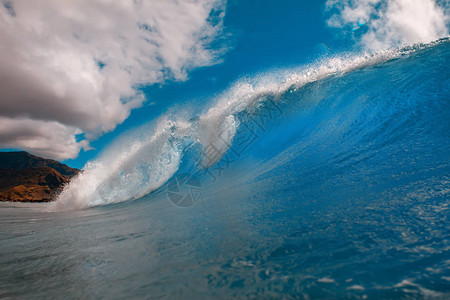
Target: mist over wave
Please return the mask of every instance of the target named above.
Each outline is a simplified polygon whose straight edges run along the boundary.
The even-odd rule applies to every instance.
[[[366,78],[372,76],[380,76],[376,81],[382,86],[384,78],[372,70],[390,62],[392,67],[410,66],[407,72],[418,72],[433,65],[422,65],[415,67],[413,62],[420,56],[436,56],[443,61],[448,60],[449,41],[445,39],[425,45],[417,45],[394,50],[381,51],[374,54],[344,55],[325,59],[301,68],[275,71],[239,81],[215,99],[211,100],[202,113],[190,115],[186,112],[161,116],[157,121],[124,136],[114,143],[97,159],[88,163],[81,174],[70,183],[62,192],[55,203],[50,206],[51,210],[75,209],[118,202],[140,198],[160,188],[177,172],[191,172],[212,167],[227,153],[242,125],[243,120],[242,115],[251,116],[269,102],[277,103],[286,111],[297,111],[296,106],[309,100],[304,97],[311,85],[328,81],[334,82],[331,86],[337,90],[329,89],[315,92],[318,97],[314,107],[321,107],[321,97],[328,98],[334,93],[338,94],[343,93],[339,86],[349,75],[353,75],[354,89],[369,90],[374,87],[359,84]],[[211,159],[205,155],[205,151],[211,147],[217,151],[218,155]],[[349,110],[358,108],[358,99],[347,99],[353,103],[348,104]],[[271,165],[258,171],[261,175],[275,166]],[[399,79],[399,87],[406,84],[405,79]],[[355,146],[354,153],[348,155],[357,155],[359,147]],[[332,114],[332,102],[328,112]],[[303,141],[303,147],[307,147],[307,141]],[[281,152],[287,149],[276,149]],[[327,125],[319,122],[319,126]],[[390,142],[387,136],[385,142]],[[357,72],[365,69],[364,73]],[[282,164],[282,159],[277,162]]]

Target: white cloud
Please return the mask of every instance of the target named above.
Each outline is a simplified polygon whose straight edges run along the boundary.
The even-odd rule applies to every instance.
[[[196,67],[209,65],[219,62],[220,50],[211,50],[209,44],[221,33],[224,3],[220,0],[152,0],[148,1],[140,0],[115,1],[107,0],[37,0],[29,1],[1,0],[0,15],[0,147],[22,148],[43,156],[61,159],[77,157],[79,149],[87,145],[88,141],[76,141],[75,134],[85,133],[89,141],[112,129],[128,117],[131,109],[141,106],[145,98],[137,92],[136,87],[143,84],[162,83],[166,80],[186,80],[188,71]],[[14,130],[14,126],[19,126],[21,130]]]
[[[448,31],[447,26],[450,19],[448,14],[449,6],[449,1],[421,0],[346,0],[342,1],[332,0],[327,0],[327,10],[334,13],[328,21],[329,26],[353,29],[358,29],[362,26],[366,26],[366,30],[361,37],[361,43],[367,48],[373,50],[377,50],[414,44],[421,42],[430,42],[440,38],[448,36]]]
[[[28,119],[13,119],[0,117],[0,136],[2,141],[2,145],[9,148],[18,148],[33,152],[38,155],[50,157],[57,159],[64,159],[68,157],[75,157],[79,152],[81,148],[89,149],[87,141],[77,142],[75,136],[82,133],[79,129],[63,125],[57,122],[40,121]]]

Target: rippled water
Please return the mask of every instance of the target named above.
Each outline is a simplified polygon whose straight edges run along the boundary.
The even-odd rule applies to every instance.
[[[401,54],[391,59],[311,81],[297,88],[293,85],[277,94],[265,93],[264,97],[276,100],[276,109],[261,127],[247,113],[234,137],[233,145],[217,164],[205,172],[196,173],[198,198],[185,208],[176,205],[167,192],[188,193],[190,189],[173,191],[173,180],[141,199],[76,210],[54,212],[45,205],[24,205],[2,204],[0,210],[0,298],[123,298],[134,297],[176,299],[229,298],[266,298],[323,299],[327,298],[384,299],[450,298],[450,228],[449,215],[450,193],[450,47],[448,40],[437,44]],[[190,149],[184,155],[175,177],[192,170]],[[240,135],[250,138],[252,132],[257,137],[242,151],[236,152]]]

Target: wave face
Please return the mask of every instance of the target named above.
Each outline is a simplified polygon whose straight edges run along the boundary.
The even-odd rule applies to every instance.
[[[448,100],[449,88],[447,68],[449,41],[445,39],[433,43],[377,53],[330,58],[302,68],[278,71],[237,82],[199,115],[189,115],[185,112],[162,116],[155,124],[145,126],[115,142],[100,158],[86,165],[82,174],[76,178],[63,191],[52,209],[73,209],[119,202],[140,198],[160,188],[177,173],[206,176],[227,156],[236,156],[237,166],[250,158],[258,160],[254,170],[245,174],[248,178],[255,178],[294,162],[303,166],[294,177],[308,176],[325,168],[353,171],[356,165],[380,157],[376,164],[368,166],[358,180],[376,176],[388,158],[402,164],[402,173],[435,168],[439,161],[448,162],[448,140],[444,139],[435,144],[434,136],[448,132]],[[413,153],[440,153],[438,157],[433,156],[417,159]],[[243,148],[242,144],[252,146],[243,153],[238,153],[237,148]],[[391,178],[380,178],[380,183],[392,182]],[[354,178],[345,178],[351,182]]]
[[[57,201],[45,207],[59,212],[47,213],[34,205],[26,210],[9,207],[0,210],[0,238],[4,246],[0,248],[0,297],[45,298],[49,292],[73,298],[125,298],[132,294],[142,298],[199,299],[219,298],[348,299],[450,299],[449,222],[450,190],[450,40],[442,40],[434,43],[374,54],[331,58],[303,68],[278,71],[238,82],[197,114],[181,111],[163,116],[155,122],[125,135],[104,152],[100,158],[88,164],[81,175],[65,188]]]

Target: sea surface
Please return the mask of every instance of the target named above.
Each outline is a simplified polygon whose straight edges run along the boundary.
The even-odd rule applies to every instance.
[[[450,40],[376,53],[329,57],[296,69],[278,70],[239,81],[194,113],[169,113],[118,140],[97,159],[86,165],[83,173],[70,184],[53,204],[24,204],[2,203],[0,207],[0,299],[124,299],[133,298],[168,299],[450,299]]]

